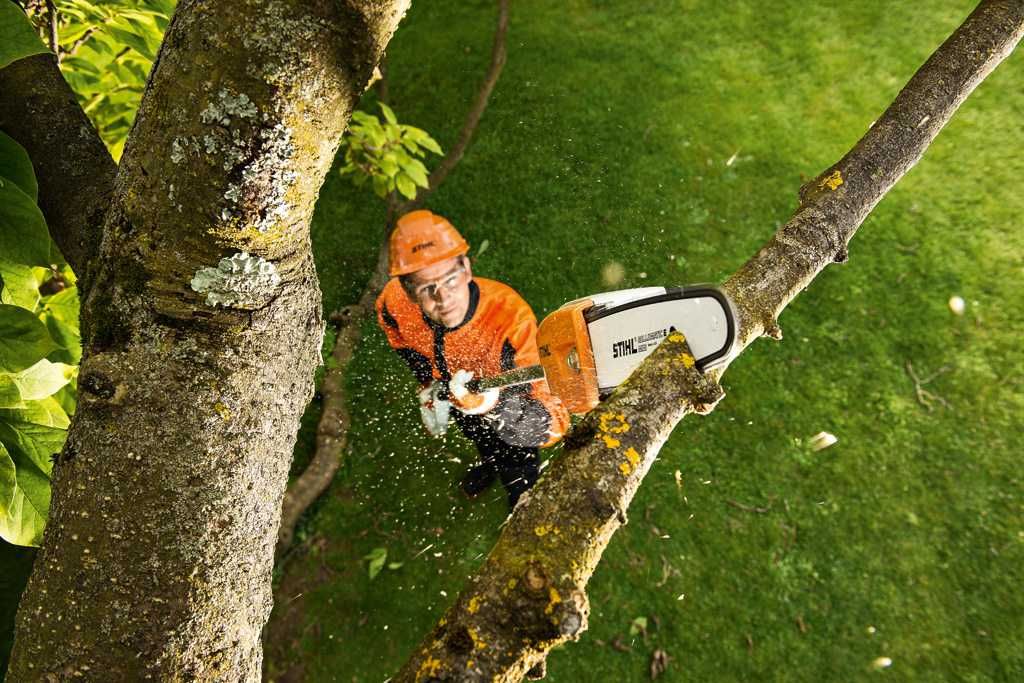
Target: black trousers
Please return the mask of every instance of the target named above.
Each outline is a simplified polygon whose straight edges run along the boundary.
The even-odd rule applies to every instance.
[[[539,475],[539,448],[515,446],[502,441],[489,423],[480,416],[466,415],[458,411],[453,411],[454,417],[464,435],[475,444],[479,452],[481,464],[492,469],[497,474],[506,490],[510,506],[514,507],[521,494],[533,486]]]

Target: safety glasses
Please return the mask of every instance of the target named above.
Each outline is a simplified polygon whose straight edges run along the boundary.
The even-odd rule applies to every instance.
[[[441,290],[450,293],[456,291],[462,283],[465,272],[464,266],[460,264],[455,270],[444,276],[440,279],[433,282],[416,286],[413,290],[414,297],[419,301],[423,302],[433,300]]]

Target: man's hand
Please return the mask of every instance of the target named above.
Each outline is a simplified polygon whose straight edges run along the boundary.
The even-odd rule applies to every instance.
[[[433,436],[441,436],[446,433],[451,403],[438,397],[441,387],[440,383],[434,381],[419,391],[418,396],[420,405],[421,419],[428,432]]]
[[[481,415],[488,412],[494,408],[498,401],[499,393],[497,388],[486,390],[480,393],[472,393],[465,387],[473,377],[473,372],[466,370],[458,370],[452,377],[449,383],[449,391],[456,407],[466,415]]]

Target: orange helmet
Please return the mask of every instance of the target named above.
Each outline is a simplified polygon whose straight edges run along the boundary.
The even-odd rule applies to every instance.
[[[411,273],[449,258],[467,253],[469,248],[468,244],[448,220],[427,210],[415,210],[404,215],[399,219],[390,237],[389,246],[390,276],[394,277]]]

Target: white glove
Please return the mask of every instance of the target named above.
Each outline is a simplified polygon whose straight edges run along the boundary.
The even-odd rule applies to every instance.
[[[418,392],[421,416],[422,421],[428,432],[433,436],[441,436],[446,433],[450,410],[451,402],[437,398],[441,385],[435,381]]]
[[[460,411],[468,415],[481,415],[490,411],[496,406],[499,396],[499,389],[495,388],[489,389],[479,393],[471,393],[466,386],[473,377],[473,372],[466,370],[458,370],[452,377],[449,383],[449,392],[453,398],[453,402]]]

